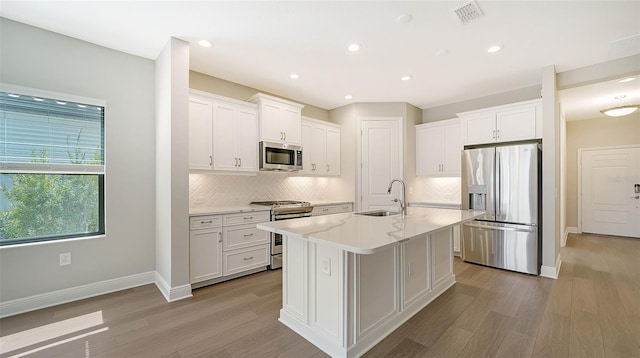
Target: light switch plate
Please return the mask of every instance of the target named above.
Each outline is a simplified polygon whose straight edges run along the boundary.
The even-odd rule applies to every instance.
[[[66,266],[71,264],[71,252],[68,252],[64,253],[60,253],[59,258],[59,265],[62,266]]]

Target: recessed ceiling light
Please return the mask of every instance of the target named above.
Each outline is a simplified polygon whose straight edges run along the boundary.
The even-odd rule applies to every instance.
[[[201,40],[197,43],[201,46],[204,47],[211,47],[212,45],[212,43],[210,41],[206,40]]]
[[[343,98],[348,99],[352,99],[353,98],[352,95],[348,94]]]
[[[292,73],[288,76],[292,79],[298,79],[299,77],[300,76],[296,73]]]
[[[488,53],[495,53],[501,50],[502,50],[503,46],[501,45],[496,45],[489,47],[487,50]]]
[[[403,81],[407,81],[412,79],[412,76],[411,76],[405,75],[407,76],[402,76],[400,79]]]
[[[360,45],[356,43],[355,43],[348,45],[348,50],[352,52],[356,52],[359,51],[360,47]]]
[[[412,15],[407,13],[408,14],[402,14],[397,17],[397,22],[401,24],[406,24],[412,21]]]
[[[626,78],[618,81],[620,83],[624,83],[629,82],[635,80],[635,77],[628,77],[630,78]]]
[[[446,56],[448,54],[448,50],[444,49],[442,49],[435,52],[436,56]]]

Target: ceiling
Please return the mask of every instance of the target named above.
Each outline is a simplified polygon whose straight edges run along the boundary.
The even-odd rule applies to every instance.
[[[640,35],[640,1],[477,1],[484,16],[464,25],[451,11],[463,1],[318,1],[314,2],[288,1],[221,2],[210,1],[14,1],[2,0],[0,16],[150,59],[156,59],[170,36],[190,42],[190,66],[192,70],[329,110],[354,102],[408,102],[422,109],[541,84],[541,67],[552,64],[561,72],[639,53],[637,47],[621,51],[610,46],[609,42]],[[592,95],[588,90],[572,89],[567,98],[581,98]],[[360,52],[349,52],[346,47],[354,41],[361,45]],[[504,50],[491,54],[486,51],[493,44],[502,44]],[[214,45],[207,49],[196,44],[202,39],[208,39]],[[290,73],[299,73],[299,79],[290,79]],[[412,76],[411,80],[400,81],[404,75]],[[345,100],[347,93],[354,97]]]

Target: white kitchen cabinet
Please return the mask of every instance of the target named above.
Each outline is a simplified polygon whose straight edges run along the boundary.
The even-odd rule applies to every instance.
[[[336,204],[318,205],[314,205],[314,208],[312,212],[312,216],[326,215],[339,213],[352,212],[353,210],[353,203],[348,203],[344,204]]]
[[[202,216],[200,217],[192,217],[190,220],[190,283],[195,283],[218,278],[222,276],[222,229],[220,216]]]
[[[507,142],[534,139],[542,137],[541,99],[533,100],[461,113],[457,113],[462,122],[463,144],[466,145]]]
[[[461,172],[461,152],[463,149],[461,128],[459,119],[452,119],[438,122],[424,124],[416,126],[416,174],[420,176],[460,176]]]
[[[258,143],[257,138],[258,124],[255,106],[251,104],[242,104],[235,102],[227,102],[219,99],[214,101],[213,122],[213,169],[217,171],[233,171],[258,172]]]
[[[304,117],[302,122],[303,169],[297,173],[307,175],[325,176],[340,175],[340,126],[326,122]]]
[[[270,211],[253,212],[237,213],[218,215],[208,215],[194,216],[190,218],[190,282],[194,288],[209,284],[216,283],[250,273],[256,272],[256,269],[265,268],[269,265],[270,253],[270,240],[269,233],[256,228],[257,223],[270,221]]]
[[[403,265],[402,279],[403,283],[403,304],[405,308],[427,293],[431,289],[430,264],[430,240],[411,240],[402,244],[401,252]]]
[[[255,104],[244,102],[199,91],[192,90],[190,96],[189,129],[189,170],[207,170],[219,172],[241,172],[256,173],[258,169],[258,125],[256,108]]]
[[[264,94],[258,93],[249,99],[250,102],[256,103],[258,107],[259,129],[259,141],[263,141],[288,144],[297,145],[301,145],[301,111],[304,106],[300,104]]]
[[[189,169],[202,170],[212,170],[212,131],[213,103],[211,99],[203,96],[191,94],[189,98]]]

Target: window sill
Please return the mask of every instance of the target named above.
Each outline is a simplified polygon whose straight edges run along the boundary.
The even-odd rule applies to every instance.
[[[28,243],[23,243],[11,245],[6,245],[0,246],[0,251],[15,248],[23,248],[33,246],[47,245],[61,243],[67,243],[75,241],[80,241],[98,239],[106,239],[106,234],[101,235],[97,235],[93,236],[70,238],[66,239],[60,239],[45,241],[34,242]]]

